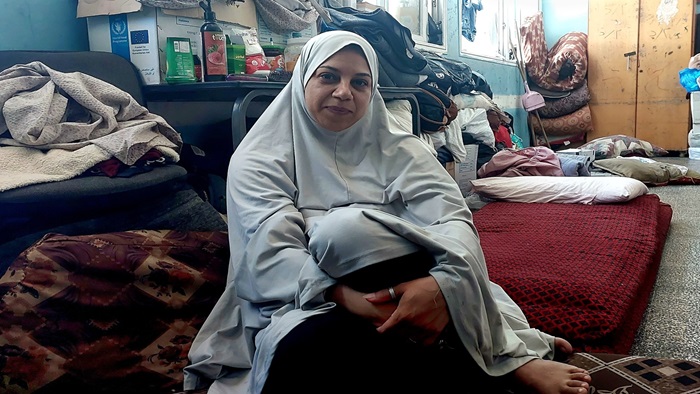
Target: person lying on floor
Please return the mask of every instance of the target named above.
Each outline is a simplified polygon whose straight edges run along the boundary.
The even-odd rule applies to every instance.
[[[530,327],[521,310],[498,285],[490,282],[478,235],[458,186],[418,138],[393,127],[377,87],[378,59],[368,41],[346,30],[321,33],[306,43],[289,83],[257,121],[232,156],[228,172],[227,203],[231,259],[227,288],[198,334],[189,353],[191,363],[185,370],[185,390],[211,386],[208,392],[293,393],[460,393],[474,386],[513,387],[544,394],[588,393],[590,377],[587,371],[553,360],[555,351],[565,357],[573,351],[570,343]]]

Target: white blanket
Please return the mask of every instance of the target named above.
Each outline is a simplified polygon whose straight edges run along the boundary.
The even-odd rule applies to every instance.
[[[128,165],[132,165],[147,152],[154,148],[162,152],[166,158],[174,162],[178,161],[182,142],[181,136],[161,117],[151,113],[137,102],[129,94],[106,82],[82,73],[64,73],[56,71],[39,62],[34,62],[24,65],[17,65],[0,72],[0,138],[0,163],[0,191],[39,183],[65,180],[75,177],[96,164],[113,157]]]

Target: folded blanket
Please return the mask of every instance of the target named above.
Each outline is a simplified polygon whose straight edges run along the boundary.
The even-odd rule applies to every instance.
[[[568,154],[561,154],[557,153],[564,176],[591,176],[588,163],[589,158],[585,156],[572,155]]]
[[[0,135],[12,138],[0,138],[0,191],[36,183],[70,179],[103,160],[114,157],[128,165],[133,164],[151,149],[157,149],[173,162],[178,161],[182,142],[181,136],[161,117],[151,113],[132,98],[129,94],[110,84],[88,75],[77,72],[63,73],[56,71],[39,62],[33,62],[25,65],[17,65],[0,72]]]

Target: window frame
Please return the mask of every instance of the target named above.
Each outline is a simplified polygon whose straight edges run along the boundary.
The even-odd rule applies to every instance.
[[[412,38],[418,48],[440,53],[447,53],[447,21],[446,17],[447,13],[447,0],[415,0],[420,6],[419,12],[420,18],[419,27],[423,34],[417,34],[412,31]],[[442,44],[428,43],[428,14],[433,15],[437,11],[438,18],[432,18],[442,27]],[[364,0],[367,2],[381,7],[392,15],[395,19],[401,23],[400,15],[395,15],[396,13],[392,13],[392,7],[389,5],[395,5],[400,1],[411,1],[409,0]]]
[[[511,52],[511,45],[518,50],[519,29],[525,17],[529,16],[541,9],[540,0],[481,0],[482,6],[484,2],[496,3],[498,7],[495,17],[495,27],[491,32],[497,34],[496,40],[490,35],[485,35],[484,24],[484,17],[494,15],[490,13],[479,18],[479,13],[484,11],[476,11],[477,39],[489,38],[491,43],[494,43],[497,48],[495,53],[489,53],[471,45],[469,40],[462,35],[463,21],[463,5],[466,0],[458,0],[459,16],[458,20],[459,26],[457,31],[459,36],[459,55],[486,61],[504,64],[516,64],[516,59]]]

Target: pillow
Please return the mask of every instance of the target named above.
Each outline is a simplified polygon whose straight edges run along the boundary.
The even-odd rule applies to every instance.
[[[530,113],[530,125],[536,129],[543,128],[551,140],[559,136],[564,136],[574,134],[585,134],[592,131],[593,127],[590,108],[588,104],[585,105],[569,114],[554,118],[545,118],[537,119],[535,114]]]
[[[0,366],[1,392],[124,392],[168,393],[182,390],[187,355],[195,336],[225,287],[229,253],[226,232],[179,232],[165,231],[136,231],[80,236],[49,234],[23,252],[0,279]]]
[[[597,138],[577,148],[582,149],[594,150],[596,159],[614,158],[618,156],[633,156],[652,157],[663,156],[669,153],[666,150],[650,143],[633,137],[622,135],[615,135]]]
[[[685,184],[691,184],[700,183],[700,174],[694,171],[682,166],[666,163],[657,162],[646,158],[618,158],[597,160],[593,162],[593,166],[616,175],[633,178],[650,185],[664,185],[672,183]]]
[[[530,203],[566,203],[597,204],[614,203],[627,201],[648,193],[647,185],[638,180],[625,177],[607,177],[595,176],[589,177],[522,176],[518,177],[494,177],[472,180],[472,191],[483,197],[504,201]]]
[[[544,118],[555,118],[570,114],[581,108],[590,102],[590,94],[586,81],[582,86],[572,91],[568,96],[556,99],[549,99],[545,98],[545,107],[538,109],[540,116]]]

